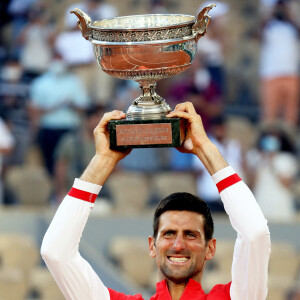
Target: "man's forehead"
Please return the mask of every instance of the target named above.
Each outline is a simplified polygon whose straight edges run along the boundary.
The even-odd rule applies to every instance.
[[[202,214],[196,212],[188,211],[176,211],[170,210],[172,211],[167,211],[163,213],[160,217],[159,228],[160,229],[171,226],[175,227],[182,227],[188,229],[203,229],[204,218]]]

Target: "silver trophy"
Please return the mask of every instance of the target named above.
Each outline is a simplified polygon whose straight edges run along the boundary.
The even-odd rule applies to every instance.
[[[155,90],[157,81],[166,78],[176,75],[186,70],[193,63],[199,38],[205,34],[210,21],[208,13],[216,4],[212,4],[202,9],[197,18],[191,15],[171,14],[154,14],[125,16],[93,22],[87,14],[78,8],[71,11],[78,17],[78,25],[84,38],[92,43],[97,62],[104,72],[117,78],[138,81],[142,92],[140,96],[132,102],[126,113],[127,124],[140,124],[152,120],[151,124],[155,123],[166,122],[166,116],[171,110],[165,99],[158,95]],[[130,147],[143,146],[143,141],[138,142],[138,137],[134,135],[137,129],[133,127]],[[155,145],[169,146],[162,140],[159,144],[159,137]],[[150,140],[144,145],[152,145]],[[176,146],[173,142],[169,145]]]

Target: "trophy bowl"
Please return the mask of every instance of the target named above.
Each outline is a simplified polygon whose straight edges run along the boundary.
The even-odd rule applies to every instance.
[[[186,70],[193,62],[195,57],[198,39],[205,34],[210,21],[208,13],[216,4],[212,4],[202,9],[197,18],[191,15],[175,14],[152,14],[125,16],[94,21],[83,11],[75,8],[71,12],[78,17],[78,25],[84,38],[92,43],[96,59],[102,70],[109,75],[117,78],[137,81],[141,89],[141,95],[133,101],[126,113],[126,120],[163,120],[171,110],[165,99],[158,95],[155,90],[157,81],[166,78],[176,75]]]

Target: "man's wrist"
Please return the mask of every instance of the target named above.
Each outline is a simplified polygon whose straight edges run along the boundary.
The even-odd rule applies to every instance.
[[[205,167],[209,173],[211,175],[212,175],[224,168],[228,166],[228,164],[221,154],[220,153],[217,147],[209,140],[205,143],[203,143],[196,153],[196,154]]]
[[[103,185],[108,177],[114,169],[118,161],[117,161],[113,158],[108,156],[97,154],[92,158],[92,159],[80,178],[80,180],[81,180],[99,185]]]

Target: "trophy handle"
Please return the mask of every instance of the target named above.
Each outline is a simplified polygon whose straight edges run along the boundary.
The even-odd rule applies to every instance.
[[[77,8],[74,8],[74,9],[70,11],[70,13],[74,13],[78,18],[79,19],[77,23],[78,26],[81,31],[83,37],[88,40],[91,34],[91,30],[90,26],[92,22],[91,18],[84,12],[81,10]]]
[[[206,34],[206,30],[210,22],[211,18],[207,13],[214,7],[217,5],[213,3],[202,9],[203,10],[199,13],[196,21],[192,27],[193,35],[195,36],[196,40],[196,42],[203,36]]]

